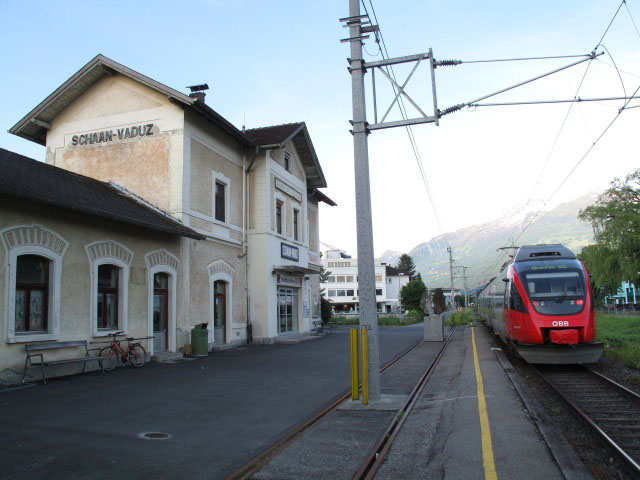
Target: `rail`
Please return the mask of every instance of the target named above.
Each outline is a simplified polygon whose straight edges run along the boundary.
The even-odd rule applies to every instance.
[[[350,387],[342,393],[339,397],[318,413],[307,420],[287,434],[286,434],[259,454],[251,459],[225,478],[225,480],[245,480],[251,478],[258,471],[283,451],[299,437],[302,433],[332,412],[336,410],[339,405],[350,397],[351,393]],[[386,364],[380,369],[381,373],[385,372],[413,350],[423,343],[422,339],[408,348]]]
[[[636,475],[640,474],[640,395],[606,377],[583,366],[554,366],[540,367],[535,368],[542,378],[557,392],[560,397],[584,419],[626,462],[634,471]]]
[[[403,405],[376,444],[370,451],[367,457],[359,469],[354,476],[352,480],[367,480],[372,479],[385,458],[390,448],[419,397],[435,369],[439,361],[450,342],[453,335],[458,327],[454,327],[447,338],[433,361],[423,374],[416,384]]]

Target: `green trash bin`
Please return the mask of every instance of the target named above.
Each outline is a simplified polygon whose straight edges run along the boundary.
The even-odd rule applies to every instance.
[[[208,356],[208,334],[207,325],[208,324],[205,323],[194,326],[191,331],[191,356],[199,357]]]

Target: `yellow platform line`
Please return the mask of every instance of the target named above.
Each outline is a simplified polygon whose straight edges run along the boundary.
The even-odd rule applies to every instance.
[[[474,362],[477,390],[478,408],[481,430],[481,439],[483,458],[483,464],[485,475],[485,480],[497,480],[497,475],[495,467],[491,436],[483,385],[482,377],[479,364],[475,339],[474,328],[472,328],[472,341]]]

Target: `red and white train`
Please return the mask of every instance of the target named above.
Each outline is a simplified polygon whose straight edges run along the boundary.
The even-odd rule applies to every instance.
[[[603,344],[595,341],[596,320],[590,284],[585,267],[570,250],[560,244],[526,246],[520,247],[513,258],[503,266],[498,276],[491,280],[478,294],[478,310],[482,318],[508,346],[527,362],[537,364],[565,364],[594,363],[598,361],[603,351]]]

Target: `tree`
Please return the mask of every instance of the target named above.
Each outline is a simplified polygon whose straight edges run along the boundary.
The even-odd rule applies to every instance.
[[[402,308],[406,310],[420,310],[420,303],[422,296],[427,289],[421,279],[414,279],[400,289],[400,296]]]
[[[585,247],[580,256],[586,267],[588,272],[592,274],[595,284],[607,290],[615,290],[624,279],[638,284],[640,268],[640,168],[622,179],[616,177],[611,183],[611,187],[598,198],[597,202],[581,211],[578,216],[581,220],[591,222],[594,233],[595,244]]]
[[[463,295],[458,295],[458,294],[454,296],[454,298],[455,304],[458,306],[466,307],[465,302],[465,296]]]
[[[329,321],[332,315],[332,302],[325,297],[325,289],[321,288],[320,293],[320,313],[322,322],[325,323]],[[320,269],[320,282],[325,284],[328,280],[328,278],[331,274],[331,271],[325,270],[321,264]],[[322,258],[322,254],[320,251],[320,258]]]
[[[415,266],[411,256],[407,254],[402,254],[399,258],[396,268],[405,274],[409,276],[410,280],[412,279],[415,274]]]

